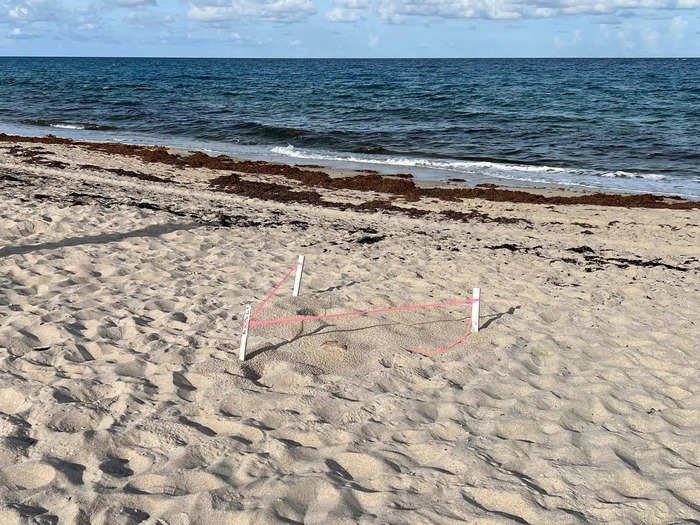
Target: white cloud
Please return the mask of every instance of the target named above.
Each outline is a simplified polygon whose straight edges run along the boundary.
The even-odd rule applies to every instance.
[[[33,33],[29,33],[22,29],[17,27],[15,27],[7,34],[7,38],[12,39],[26,39],[37,38],[39,35]]]
[[[189,19],[204,22],[217,22],[237,19],[245,17],[281,22],[294,22],[303,20],[315,13],[312,0],[194,0],[190,3],[187,15]]]
[[[651,56],[668,54],[668,50],[676,48],[683,42],[686,37],[685,33],[688,23],[683,17],[675,16],[670,19],[659,19],[646,20],[639,24],[626,23],[616,26],[602,24],[598,26],[602,40],[615,43],[624,54],[632,56],[638,55]],[[663,20],[667,23],[660,23]]]
[[[394,22],[400,22],[409,17],[421,16],[447,18],[491,18],[502,19],[519,18],[521,14],[518,10],[522,4],[505,0],[436,0],[426,3],[407,0],[379,0],[376,4],[376,9],[379,15],[386,20]]]
[[[395,23],[405,22],[418,17],[454,19],[467,18],[504,19],[531,18],[547,18],[564,15],[589,14],[610,14],[622,9],[646,8],[655,9],[687,9],[700,8],[700,0],[421,0],[373,0],[370,4],[369,0],[335,0],[333,9],[326,13],[326,19],[333,22],[345,22],[357,20],[363,12],[371,12],[388,22]]]
[[[156,0],[112,0],[112,3],[120,7],[135,7],[152,6],[156,6],[157,4]]]
[[[29,38],[33,35],[48,38],[82,40],[94,39],[98,38],[103,41],[107,41],[110,37],[104,33],[104,28],[102,24],[102,12],[99,8],[99,4],[90,0],[81,0],[67,4],[58,0],[0,0],[0,24],[8,24],[12,29],[7,38]]]
[[[362,10],[368,10],[371,6],[369,0],[334,0],[334,7],[330,11],[326,13],[325,17],[329,22],[348,23],[355,22],[361,19]]]
[[[669,27],[669,33],[671,37],[674,41],[679,42],[684,39],[685,33],[685,28],[687,27],[688,23],[683,17],[677,16],[672,18]]]
[[[43,22],[56,20],[61,15],[63,11],[57,3],[49,0],[11,0],[8,2],[0,3],[0,23],[4,19],[11,23],[28,24],[36,22]]]
[[[138,10],[136,11],[129,12],[125,19],[130,24],[143,27],[157,25],[161,25],[173,23],[175,20],[172,15],[151,13],[147,11]]]
[[[346,23],[355,22],[360,19],[360,15],[357,9],[349,9],[341,7],[335,7],[325,15],[326,20],[333,22]]]
[[[370,0],[335,0],[334,5],[345,8],[350,9],[365,9],[371,6]]]

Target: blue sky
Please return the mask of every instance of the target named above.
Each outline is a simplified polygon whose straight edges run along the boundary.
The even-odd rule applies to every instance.
[[[0,0],[0,55],[247,57],[443,57],[700,56],[700,0]]]

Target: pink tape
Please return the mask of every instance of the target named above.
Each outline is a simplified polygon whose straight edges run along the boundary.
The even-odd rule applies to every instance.
[[[470,304],[479,300],[463,300],[461,301],[456,301],[401,307],[389,308],[334,314],[289,318],[250,322],[248,327],[296,322],[332,318],[388,312],[425,308],[463,304]]]
[[[479,299],[473,299],[469,300],[455,301],[427,304],[361,311],[343,313],[280,319],[261,321],[249,321],[248,327],[298,322],[309,320],[314,320],[380,313],[398,311],[464,304],[471,304],[479,301]],[[468,338],[471,332],[472,318],[470,318],[467,331],[465,335],[455,342],[447,346],[434,350],[424,350],[409,348],[406,349],[414,353],[429,354],[442,353],[458,345]],[[298,267],[304,265],[301,263],[296,263],[287,274],[264,300],[252,315],[251,320],[258,314],[269,300],[289,278]]]
[[[472,318],[470,318],[467,331],[464,336],[455,342],[450,345],[434,350],[423,350],[411,348],[406,348],[411,352],[423,354],[433,354],[442,353],[453,348],[461,343],[467,339],[470,335],[472,322]]]
[[[252,313],[251,319],[255,317],[262,309],[269,300],[279,289],[282,285],[301,264],[297,262],[291,269],[287,274],[278,284],[272,291],[263,301],[253,314]]]

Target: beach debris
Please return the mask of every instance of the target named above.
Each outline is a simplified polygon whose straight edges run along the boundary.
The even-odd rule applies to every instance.
[[[700,209],[700,202],[674,199],[652,194],[635,194],[631,195],[594,193],[571,196],[548,196],[521,190],[503,189],[484,186],[452,188],[424,188],[416,186],[412,180],[374,174],[335,178],[324,172],[306,170],[293,166],[263,161],[240,161],[224,155],[213,157],[201,152],[195,152],[188,155],[176,154],[161,146],[145,146],[115,143],[88,142],[58,137],[25,137],[0,133],[0,143],[60,144],[77,146],[102,153],[135,157],[146,163],[158,163],[185,168],[204,168],[262,175],[276,175],[301,182],[304,186],[377,192],[403,196],[408,201],[414,202],[426,197],[449,201],[477,198],[495,202],[505,202],[558,205],[579,204],[606,206],[681,209]],[[296,202],[312,202],[307,198]],[[308,192],[295,192],[301,195]],[[287,200],[295,200],[287,196]]]
[[[383,235],[367,235],[360,238],[356,241],[359,244],[374,244],[379,242],[385,239],[387,237]]]
[[[326,340],[320,345],[321,349],[328,351],[347,351],[347,345],[336,340]]]

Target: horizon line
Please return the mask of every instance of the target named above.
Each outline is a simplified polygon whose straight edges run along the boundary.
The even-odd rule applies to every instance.
[[[621,56],[600,56],[542,57],[533,56],[529,57],[481,57],[477,56],[473,57],[325,57],[321,56],[315,57],[250,57],[204,56],[168,56],[146,55],[40,55],[0,55],[0,58],[94,58],[117,59],[181,59],[204,60],[208,59],[221,60],[651,60],[655,59],[662,60],[674,59],[683,60],[691,60],[700,59],[700,56],[641,56],[637,57]]]

